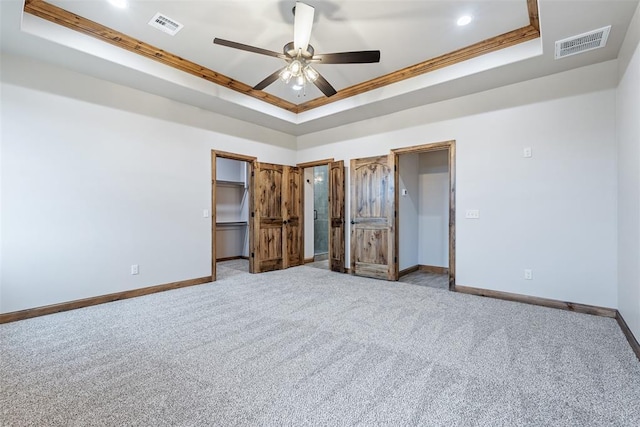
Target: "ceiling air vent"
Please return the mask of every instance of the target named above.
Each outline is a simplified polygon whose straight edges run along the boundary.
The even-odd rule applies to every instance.
[[[596,30],[561,40],[555,42],[555,59],[558,59],[599,48],[605,47],[611,26],[607,26]]]
[[[149,22],[148,24],[155,28],[160,30],[170,35],[174,36],[179,30],[183,28],[183,24],[181,24],[174,20],[158,12]]]

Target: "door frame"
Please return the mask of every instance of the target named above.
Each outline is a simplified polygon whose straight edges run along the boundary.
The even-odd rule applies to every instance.
[[[302,170],[303,178],[302,198],[303,202],[303,214],[306,219],[306,212],[304,212],[305,197],[305,193],[304,189],[305,187],[304,182],[306,182],[304,179],[304,171],[306,168],[310,168],[318,166],[326,166],[330,172],[330,167],[331,163],[335,162],[334,158],[329,158],[316,161],[295,164],[297,168],[298,167]],[[306,238],[305,233],[305,224],[303,224],[302,242],[303,258],[303,264],[313,262],[313,257],[311,261],[304,257],[305,245]],[[331,246],[329,241],[328,250],[329,262],[330,264],[331,252]],[[331,237],[331,225],[328,221],[328,236]]]
[[[455,248],[455,221],[456,217],[455,176],[456,144],[455,140],[446,141],[426,144],[394,149],[390,150],[395,156],[395,164],[398,165],[399,155],[406,154],[418,154],[430,152],[448,150],[449,188],[449,266],[448,270],[449,282],[449,291],[455,291],[455,269],[456,265]],[[396,215],[395,222],[396,231],[395,238],[395,255],[399,257],[399,215]],[[399,196],[400,188],[396,184],[395,191],[395,208],[399,210]],[[395,277],[399,278],[399,263],[395,263]],[[395,182],[398,183],[399,173],[397,166],[395,169]]]
[[[249,164],[249,168],[247,188],[249,201],[249,212],[253,211],[253,172],[255,163],[257,159],[256,157],[216,150],[211,149],[211,207],[210,211],[211,225],[211,273],[212,281],[216,281],[216,219],[217,215],[216,210],[217,206],[216,201],[216,161],[218,157],[223,158],[247,162]],[[247,225],[249,229],[249,253],[253,252],[253,224],[250,218]],[[249,269],[252,273],[254,268],[252,258],[248,257],[250,265]]]

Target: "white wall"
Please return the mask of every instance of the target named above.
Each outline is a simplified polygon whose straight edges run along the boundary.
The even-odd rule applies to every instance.
[[[449,268],[449,262],[448,256],[449,250],[449,176],[448,169],[449,153],[447,149],[433,152],[420,153],[419,158],[419,192],[420,196],[419,215],[419,226],[418,233],[420,237],[418,256],[420,265],[435,266]]]
[[[457,143],[457,284],[611,307],[617,307],[617,187],[615,122],[617,62],[612,61],[300,137],[297,154],[292,148],[295,138],[158,97],[33,61],[2,55],[2,156],[1,160],[2,210],[2,281],[0,311],[6,312],[157,284],[210,275],[210,222],[202,217],[202,209],[210,208],[210,148],[257,156],[260,161],[291,164],[331,157],[342,160],[388,153],[389,149],[454,139]],[[472,221],[462,218],[467,208],[479,208],[481,220]],[[535,280],[525,281],[522,277],[524,267],[533,269]],[[523,147],[533,147],[532,159],[521,158]],[[129,266],[140,263],[140,276],[130,276]],[[637,113],[637,97],[628,116]],[[636,311],[627,310],[630,319]]]
[[[1,151],[2,196],[2,273],[0,311],[7,312],[165,283],[211,275],[211,218],[203,218],[202,209],[211,209],[211,149],[252,155],[265,162],[295,164],[295,151],[289,148],[295,141],[293,137],[247,123],[236,121],[152,95],[34,61],[2,55]],[[140,264],[140,275],[130,275],[131,264]],[[218,123],[225,133],[210,129]],[[280,146],[271,145],[278,138],[282,140]]]
[[[616,93],[617,97],[616,111],[617,116],[618,162],[618,309],[637,339],[640,340],[640,119],[640,5],[635,14],[620,52],[619,86]]]
[[[341,160],[385,154],[394,148],[451,140],[457,140],[457,199],[456,234],[457,284],[616,308],[617,241],[615,110],[616,60],[603,63],[468,96],[299,137],[298,163],[332,156]],[[471,208],[479,209],[481,218],[477,220],[464,220],[464,211]],[[525,159],[522,155],[524,147],[533,147],[533,158]],[[532,268],[534,280],[523,280],[524,268]]]
[[[399,237],[399,252],[398,257],[400,271],[415,266],[419,264],[418,256],[419,250],[419,221],[418,217],[421,198],[418,173],[419,171],[419,154],[412,153],[400,155],[398,163],[399,179],[398,187],[399,189],[399,204],[398,208],[399,222],[398,229]],[[403,195],[401,190],[407,190],[407,196]]]

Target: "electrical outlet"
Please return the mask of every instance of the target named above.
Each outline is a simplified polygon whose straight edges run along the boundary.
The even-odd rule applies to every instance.
[[[468,219],[479,219],[479,210],[477,209],[469,209],[465,211],[467,212],[466,213],[465,217]]]
[[[524,279],[527,280],[531,280],[533,279],[532,274],[532,270],[530,269],[525,269],[524,272]]]
[[[523,157],[526,158],[531,158],[532,156],[532,151],[531,147],[525,147],[523,151]]]
[[[139,265],[135,264],[133,265],[131,265],[131,275],[138,275],[139,273]]]

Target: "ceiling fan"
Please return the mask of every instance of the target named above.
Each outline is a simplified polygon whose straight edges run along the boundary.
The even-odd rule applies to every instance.
[[[301,2],[296,2],[294,9],[294,40],[286,44],[283,49],[283,53],[268,50],[244,44],[218,38],[214,38],[213,43],[224,46],[283,59],[287,62],[286,66],[276,71],[254,86],[253,89],[262,90],[280,78],[286,83],[293,81],[293,89],[298,90],[303,89],[306,83],[312,83],[328,97],[337,93],[331,84],[310,65],[315,64],[338,64],[361,63],[376,63],[380,61],[380,50],[331,53],[327,54],[315,54],[313,47],[309,44],[314,16],[314,7]]]

